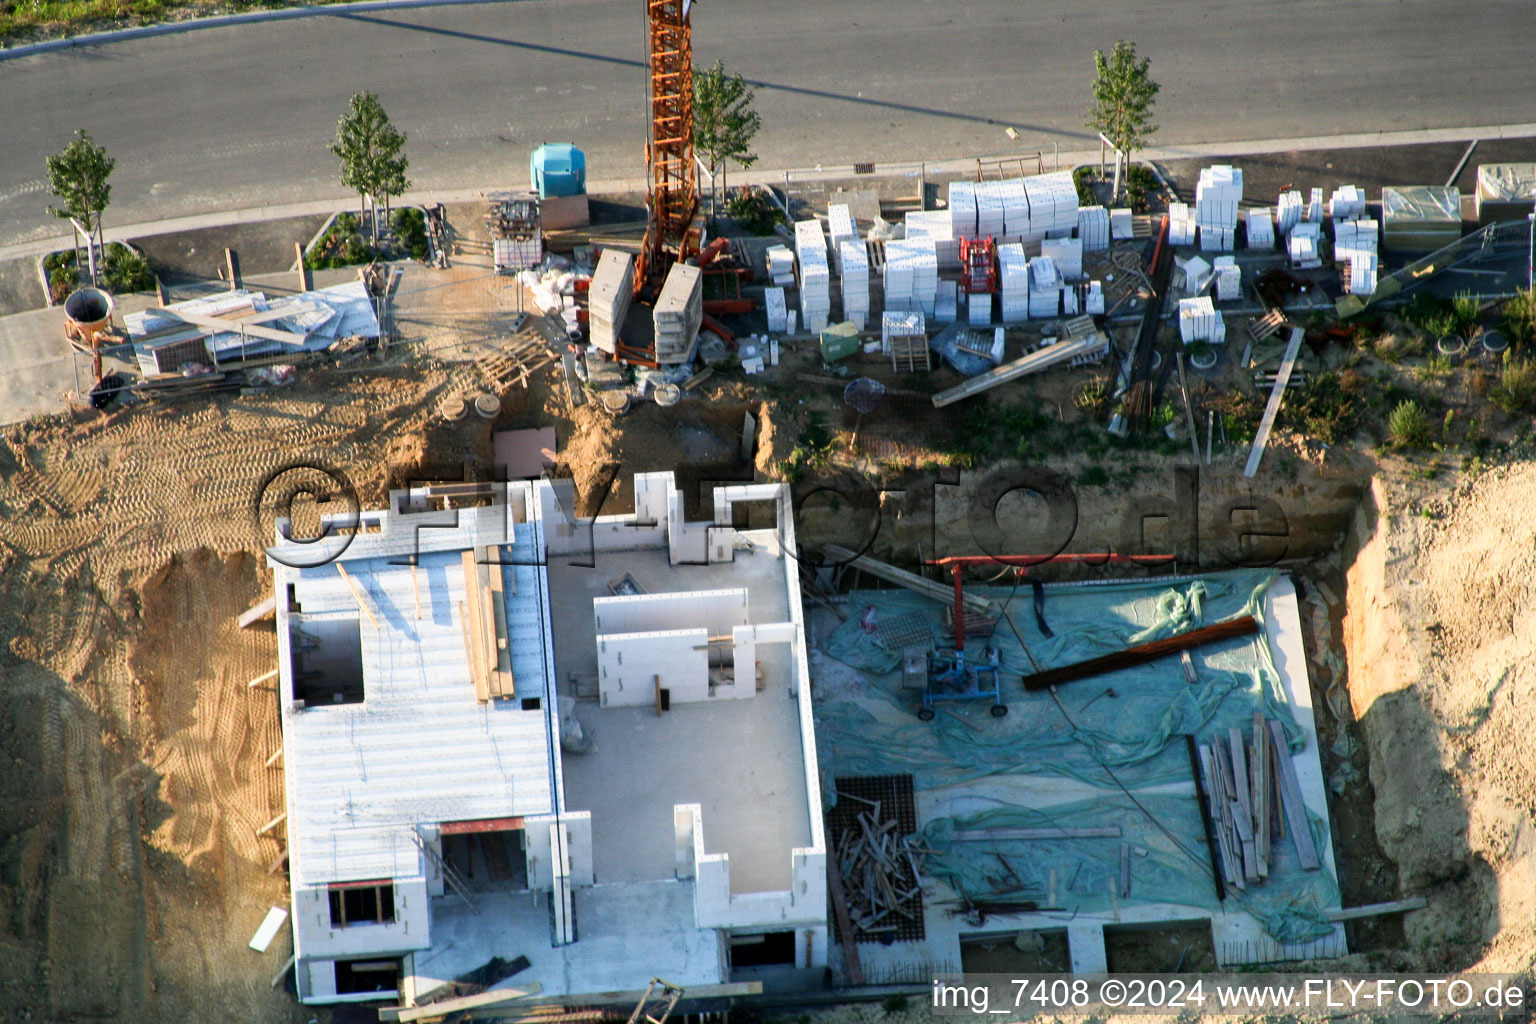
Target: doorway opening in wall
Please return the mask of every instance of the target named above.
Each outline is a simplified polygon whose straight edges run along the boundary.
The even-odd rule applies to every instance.
[[[335,963],[336,990],[338,994],[348,994],[398,991],[400,968],[400,960],[342,960]]]
[[[291,664],[294,696],[297,705],[305,709],[364,702],[364,678],[359,620],[355,617],[326,617],[291,614],[289,618]]]
[[[524,890],[528,889],[524,826],[521,817],[448,822],[440,826],[443,859],[459,876],[467,887],[476,891]]]
[[[394,885],[389,882],[368,881],[353,883],[336,883],[329,888],[329,904],[331,927],[338,928],[366,924],[390,923],[395,920]]]
[[[730,936],[730,965],[733,969],[742,968],[786,965],[793,966],[796,961],[795,930],[787,930],[752,934],[734,935]]]

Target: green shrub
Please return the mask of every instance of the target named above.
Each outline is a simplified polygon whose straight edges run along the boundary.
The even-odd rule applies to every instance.
[[[1406,358],[1421,355],[1426,347],[1424,339],[1416,334],[1406,335],[1393,332],[1386,332],[1375,338],[1373,344],[1373,350],[1378,357],[1390,363],[1397,363]]]
[[[882,1009],[887,1014],[901,1013],[908,1009],[909,1004],[909,1000],[907,996],[903,994],[893,994],[886,997],[882,1003]]]
[[[1127,185],[1139,185],[1145,189],[1151,190],[1157,188],[1159,184],[1155,174],[1145,165],[1138,163],[1131,163],[1123,170],[1124,178]]]
[[[1073,179],[1080,206],[1089,206],[1098,205],[1098,201],[1094,193],[1092,185],[1098,180],[1098,169],[1090,165],[1085,165],[1074,168]]]
[[[119,243],[113,243],[107,246],[103,259],[102,280],[107,289],[115,293],[143,292],[155,288],[155,278],[149,262],[145,256]]]
[[[76,287],[78,282],[78,276],[73,267],[59,267],[48,272],[48,284],[51,302],[56,305],[63,302]]]
[[[1497,383],[1489,389],[1488,398],[1502,411],[1513,414],[1528,411],[1536,400],[1536,361],[1506,359]]]
[[[1360,410],[1360,403],[1352,382],[1332,373],[1321,373],[1310,379],[1294,400],[1289,401],[1282,408],[1287,411],[1287,418],[1307,435],[1330,445],[1345,440],[1354,429]]]
[[[395,211],[392,220],[392,225],[397,235],[401,248],[414,260],[425,262],[429,257],[430,253],[424,212],[417,208],[405,208]]]
[[[1455,304],[1441,297],[1419,292],[1402,311],[1403,319],[1433,337],[1442,337],[1457,333],[1460,322]]]
[[[1466,335],[1475,325],[1479,317],[1481,302],[1477,297],[1468,293],[1458,293],[1452,301],[1452,313],[1455,324],[1455,333]]]
[[[782,211],[773,203],[766,190],[757,186],[747,185],[730,190],[726,203],[727,212],[741,230],[750,235],[772,235],[775,226],[788,220]]]
[[[1390,439],[1398,446],[1406,448],[1423,448],[1429,441],[1429,424],[1425,411],[1416,400],[1409,399],[1401,402],[1395,407],[1389,417],[1388,426]]]
[[[1536,292],[1522,291],[1506,303],[1503,316],[1503,325],[1513,344],[1517,346],[1527,344],[1536,339]]]

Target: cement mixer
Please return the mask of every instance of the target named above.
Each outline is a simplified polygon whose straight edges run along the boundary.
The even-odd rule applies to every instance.
[[[64,304],[66,337],[78,350],[90,352],[93,358],[93,382],[99,382],[102,376],[101,346],[104,337],[113,337],[111,319],[116,304],[109,292],[93,287],[82,287],[69,295]]]

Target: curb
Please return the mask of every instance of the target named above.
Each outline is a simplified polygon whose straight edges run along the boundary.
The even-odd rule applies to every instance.
[[[317,5],[188,19],[172,22],[164,22],[21,45],[13,48],[0,48],[0,61],[79,47],[95,46],[141,38],[235,25],[309,17],[337,13],[370,12],[444,6],[458,6],[497,3],[514,3],[520,0],[359,0],[355,2]]]

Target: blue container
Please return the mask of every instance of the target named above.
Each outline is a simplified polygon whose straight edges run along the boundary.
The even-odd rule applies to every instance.
[[[544,143],[534,150],[530,159],[530,174],[531,188],[542,198],[585,194],[586,185],[584,152],[569,143]]]

